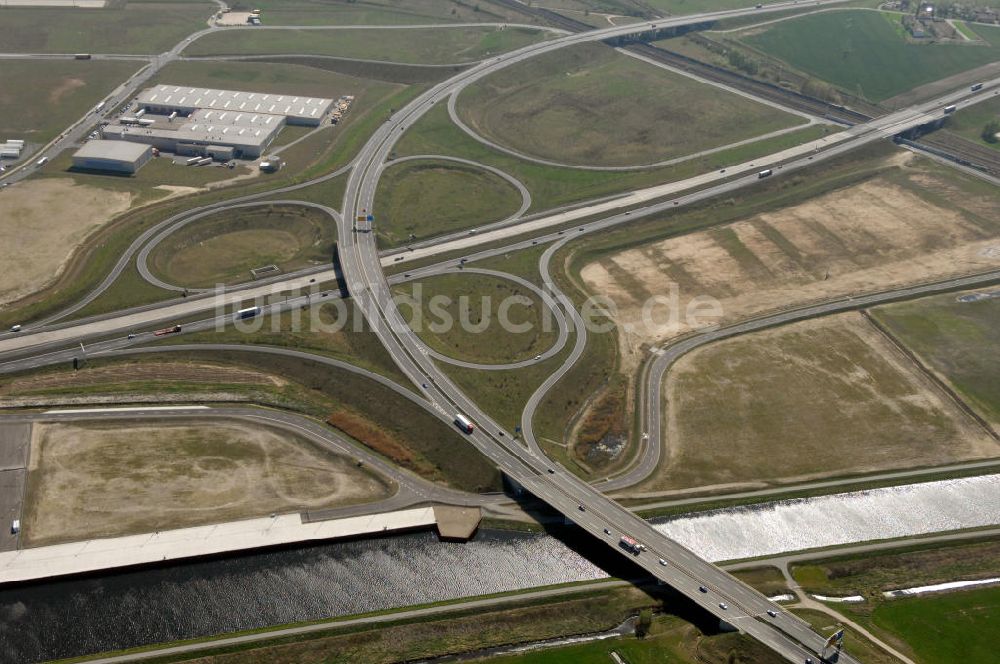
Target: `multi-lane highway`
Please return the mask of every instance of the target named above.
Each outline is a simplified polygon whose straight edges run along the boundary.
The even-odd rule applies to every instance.
[[[724,18],[783,11],[800,3],[783,2],[756,9],[734,10],[644,22],[571,35],[531,45],[480,63],[429,89],[379,127],[347,168],[350,172],[342,215],[325,208],[338,227],[341,273],[355,302],[401,371],[418,387],[421,398],[413,398],[447,422],[461,411],[477,424],[467,440],[514,481],[658,579],[679,590],[700,607],[753,636],[792,662],[803,662],[821,652],[825,639],[779,606],[665,536],[590,485],[548,460],[534,441],[531,426],[533,408],[579,356],[585,340],[576,310],[562,303],[565,315],[579,331],[573,353],[532,398],[524,420],[525,442],[518,441],[471,401],[438,366],[438,361],[398,312],[382,267],[443,254],[498,242],[521,248],[540,241],[555,242],[544,255],[542,275],[547,279],[547,258],[571,238],[755,184],[758,170],[773,168],[778,176],[940,118],[943,104],[971,104],[996,95],[1000,79],[986,82],[980,91],[961,90],[800,147],[678,183],[655,187],[520,223],[511,223],[490,231],[423,246],[401,255],[379,256],[373,233],[356,230],[352,220],[373,207],[377,183],[395,143],[404,131],[437,103],[448,102],[464,87],[507,66],[571,45]],[[110,356],[150,340],[148,333],[130,338],[118,336],[123,331],[170,319],[183,319],[217,305],[206,296],[77,324],[43,325],[29,332],[0,338],[0,356],[16,358],[0,366],[0,371],[18,370],[69,359],[80,352],[75,343],[92,339],[85,352]],[[287,192],[328,179],[330,175],[313,181],[188,212],[161,223],[135,242],[103,285],[110,284],[138,252],[142,266],[149,240],[201,215]],[[227,307],[277,290],[308,289],[339,276],[330,270],[278,280],[275,284],[241,286],[220,296]],[[315,303],[317,295],[308,293],[269,306],[268,313]],[[629,553],[618,545],[623,533],[636,538],[647,547],[639,554]],[[223,314],[185,324],[185,331],[208,328],[233,315]],[[566,236],[565,225],[617,212],[585,223]],[[650,371],[648,403],[654,403],[653,384],[658,365]],[[825,314],[843,305],[829,304],[804,316]],[[515,236],[549,231],[547,236],[512,241]],[[657,429],[646,422],[651,441],[659,441]],[[164,56],[176,57],[186,41]],[[559,331],[561,344],[568,340],[568,329]],[[844,653],[838,661],[851,663],[857,660]],[[816,5],[838,4],[841,0],[820,0]],[[317,297],[332,296],[332,291],[321,291]]]

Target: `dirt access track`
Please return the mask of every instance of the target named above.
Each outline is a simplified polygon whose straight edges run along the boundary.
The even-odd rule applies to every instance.
[[[610,297],[617,310],[623,368],[628,369],[640,362],[642,345],[659,343],[690,330],[694,326],[732,322],[756,314],[833,297],[866,292],[1000,267],[1000,196],[983,183],[973,182],[924,160],[902,153],[889,159],[897,167],[861,183],[821,195],[804,202],[722,226],[613,253],[585,266],[580,273],[590,292]],[[687,321],[684,311],[692,301],[708,296],[719,303],[722,313]],[[668,303],[648,307],[651,298],[667,296],[676,291],[675,321],[668,318]]]
[[[223,419],[186,423],[173,420],[132,424],[122,421],[48,424],[37,424],[33,427],[24,515],[23,542],[28,546],[187,527],[295,510],[332,507],[374,501],[389,496],[394,490],[387,482],[353,465],[349,459],[333,454],[283,430]]]

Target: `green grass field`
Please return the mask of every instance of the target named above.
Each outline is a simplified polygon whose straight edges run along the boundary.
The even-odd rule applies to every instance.
[[[117,86],[138,70],[142,63],[113,61],[51,61],[37,60],[29,61],[5,60],[0,70],[0,138],[22,139],[30,143],[44,144],[81,117]],[[0,9],[0,27],[5,10]]]
[[[873,313],[876,318],[929,365],[934,371],[941,375],[984,416],[995,423],[1000,423],[1000,383],[997,379],[1000,368],[1000,358],[994,351],[1000,343],[1000,299],[988,299],[975,302],[958,302],[958,293],[938,296],[876,308]],[[997,292],[997,287],[983,289],[983,292]]]
[[[802,119],[636,60],[602,45],[591,44],[562,49],[507,68],[472,85],[459,96],[458,108],[463,121],[484,136],[522,153],[563,163],[587,165],[643,165],[698,152],[802,123]]]
[[[355,95],[355,100],[347,118],[354,114],[363,94],[370,92],[380,92],[399,87],[379,81],[369,80],[306,66],[235,62],[194,62],[176,61],[162,69],[151,81],[150,85],[162,83],[223,88],[282,94],[322,96],[335,98],[344,95]]]
[[[328,0],[238,0],[229,6],[235,11],[247,11],[251,8],[262,8],[263,22],[269,25],[344,25],[361,24],[366,25],[391,24],[395,25],[458,22],[528,22],[525,15],[485,0],[474,3],[458,0],[367,0],[363,2]]]
[[[0,30],[4,35],[3,51],[8,52],[37,53],[75,53],[79,52],[139,54],[164,52],[170,49],[188,35],[207,26],[206,21],[216,6],[210,2],[178,0],[147,1],[142,0],[130,0],[126,3],[112,3],[111,7],[99,9],[41,8],[0,8]]]
[[[220,283],[233,283],[251,280],[250,270],[272,264],[287,272],[299,268],[327,263],[332,265],[335,237],[335,222],[325,214],[312,208],[291,206],[265,206],[258,208],[244,208],[216,213],[184,227],[161,242],[150,255],[150,264],[153,270],[169,283],[192,288],[212,287]]]
[[[972,580],[992,576],[1000,566],[1000,539],[989,538],[982,541],[963,542],[912,547],[877,553],[836,557],[793,564],[792,571],[794,578],[806,591],[829,595],[843,595],[860,594],[879,602],[883,591],[962,580]]]
[[[813,14],[775,24],[761,32],[755,32],[743,38],[745,43],[785,62],[791,66],[875,102],[881,101],[914,88],[997,60],[1000,56],[1000,28],[976,25],[974,30],[989,44],[982,46],[963,44],[919,44],[907,42],[897,16],[862,10],[851,10]]]
[[[530,359],[551,347],[557,337],[557,328],[554,320],[548,320],[547,310],[535,293],[513,282],[481,274],[447,274],[420,279],[417,283],[396,285],[393,290],[400,302],[403,313],[422,339],[432,348],[449,357],[488,364],[498,364]],[[505,317],[511,325],[509,332],[501,318]]]
[[[820,137],[831,130],[828,126],[815,126],[691,160],[669,167],[633,172],[601,172],[548,166],[529,162],[495,151],[467,135],[450,122],[445,105],[439,105],[424,116],[407,131],[396,147],[397,156],[441,154],[466,158],[500,168],[523,182],[532,194],[532,212],[624,191],[682,179],[764,155]]]
[[[875,625],[900,637],[910,646],[921,664],[969,664],[973,662],[988,662],[996,660],[996,648],[993,636],[1000,632],[1000,586],[917,598],[910,598],[887,602],[876,608],[872,618]]]
[[[376,219],[375,229],[381,246],[396,247],[414,241],[425,240],[439,234],[473,228],[507,218],[520,208],[521,194],[509,183],[493,173],[459,163],[433,160],[418,160],[403,163],[386,169],[380,181],[374,211]]]
[[[984,129],[988,123],[1000,121],[1000,98],[993,98],[958,111],[947,119],[945,131],[957,134],[982,146],[996,150],[1000,150],[1000,141],[991,143],[984,140],[983,135]]]
[[[310,30],[224,31],[205,36],[192,43],[185,51],[185,55],[252,55],[275,54],[309,54],[416,64],[446,64],[470,62],[518,48],[541,40],[552,33],[520,28],[501,29],[486,27],[482,28],[461,28],[386,30],[350,30],[332,31]]]

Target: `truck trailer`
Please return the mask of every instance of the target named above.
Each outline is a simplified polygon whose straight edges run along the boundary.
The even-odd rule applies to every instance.
[[[238,310],[236,313],[236,318],[239,320],[243,320],[256,317],[261,313],[261,307],[257,306]]]
[[[459,413],[455,415],[454,423],[466,434],[471,434],[474,430],[474,426],[472,422],[466,417],[463,414]]]
[[[156,336],[163,336],[175,333],[181,332],[182,328],[180,325],[174,325],[174,326],[157,330],[153,333],[155,337]]]
[[[634,555],[639,555],[647,547],[628,535],[622,535],[619,544],[625,550]]]

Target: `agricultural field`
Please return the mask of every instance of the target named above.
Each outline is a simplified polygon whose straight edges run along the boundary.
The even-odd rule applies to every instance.
[[[99,61],[5,60],[0,70],[0,139],[23,139],[29,144],[43,145],[84,115],[117,86],[140,68],[141,62]],[[0,25],[5,10],[0,10]]]
[[[880,102],[917,87],[997,61],[1000,57],[1000,27],[975,25],[972,29],[983,39],[983,44],[945,43],[921,44],[908,41],[898,15],[864,10],[848,10],[817,13],[775,23],[762,28],[751,28],[741,34],[740,41],[799,70],[874,102]]]
[[[738,203],[722,207],[723,215],[701,215],[707,220],[736,217],[739,221],[654,242],[622,237],[620,241],[632,243],[625,250],[600,252],[579,271],[589,292],[611,298],[619,328],[620,351],[625,366],[636,366],[645,344],[657,343],[701,325],[731,322],[751,315],[838,296],[866,292],[1000,266],[1000,200],[994,187],[900,151],[872,162],[860,162],[849,179],[836,186],[823,178],[833,177],[835,168],[826,169],[815,181],[793,176],[789,183],[798,192],[785,206],[773,206],[740,220]],[[688,319],[684,312],[705,298],[720,305],[699,318]],[[653,302],[653,297],[667,297],[667,301]]]
[[[924,467],[1000,455],[1000,445],[969,418],[859,314],[851,313],[799,323],[719,342],[686,354],[671,369],[666,377],[665,458],[653,479],[648,482],[649,488],[666,489],[719,485],[736,485],[869,472],[884,469]],[[781,449],[781,467],[773,466],[775,449]]]
[[[191,288],[209,288],[221,283],[236,283],[251,280],[250,270],[273,264],[285,272],[305,267],[332,263],[335,241],[335,221],[320,210],[306,207],[269,205],[218,212],[188,225],[165,238],[150,255],[149,266],[168,283]]]
[[[165,67],[150,81],[149,86],[163,83],[271,93],[333,98],[343,95],[352,95],[356,97],[348,117],[356,113],[359,106],[378,98],[392,90],[399,90],[400,86],[300,65],[238,62],[204,62],[176,61]]]
[[[995,98],[960,110],[947,119],[944,131],[957,134],[982,146],[1000,150],[1000,137],[996,136],[1000,131],[1000,99]],[[993,134],[996,139],[992,142],[986,140],[987,134]]]
[[[251,8],[261,8],[263,20],[267,25],[337,25],[422,24],[456,22],[466,23],[471,22],[528,22],[528,17],[521,13],[485,0],[472,4],[463,0],[368,0],[364,2],[345,2],[326,0],[261,0],[250,3],[244,0],[231,4],[232,11],[247,11]]]
[[[271,30],[247,33],[243,31],[220,31],[205,36],[191,43],[184,52],[187,56],[231,55],[306,54],[416,64],[451,64],[472,62],[543,40],[552,33],[534,29],[485,27],[481,28],[455,28],[391,30]]]
[[[803,119],[667,71],[625,55],[603,45],[589,44],[566,48],[511,66],[467,87],[459,97],[458,114],[468,126],[486,138],[527,155],[575,165],[630,166],[650,164],[725,145],[804,123]]]
[[[452,162],[428,159],[408,161],[387,168],[381,178],[374,211],[376,219],[375,231],[382,246],[395,247],[427,239],[440,234],[468,229],[505,219],[517,211],[521,203],[521,195],[510,183],[493,173],[473,166]]]
[[[334,454],[285,431],[234,421],[211,422],[97,423],[34,424],[25,505],[25,537],[30,546],[140,533],[226,521],[278,512],[338,506],[372,501],[390,496],[393,490],[385,481],[353,465],[349,458]]]
[[[872,623],[905,641],[922,664],[963,664],[971,662],[988,662],[995,659],[995,646],[987,635],[997,633],[1000,628],[1000,586],[973,590],[897,600],[884,603],[877,607],[872,615]]]
[[[207,1],[171,0],[126,0],[101,9],[31,8],[0,7],[0,30],[4,35],[4,52],[39,53],[69,53],[86,52],[101,53],[152,54],[168,51],[186,36],[206,26],[206,21],[217,6]]]
[[[417,282],[394,287],[394,293],[404,316],[426,344],[446,357],[486,364],[498,364],[527,360],[549,349],[557,338],[557,326],[538,296],[517,283],[487,275],[454,273],[424,278]],[[512,325],[510,332],[500,320],[502,315]]]
[[[961,294],[950,294],[879,307],[873,311],[873,316],[970,404],[978,412],[996,427],[1000,427],[1000,359],[995,351],[1000,341],[1000,289],[993,287]],[[989,294],[993,297],[969,301],[960,301],[959,297],[975,297],[977,293]]]

